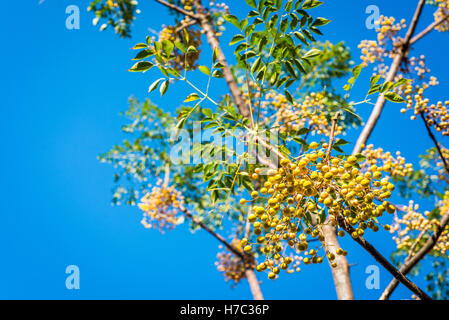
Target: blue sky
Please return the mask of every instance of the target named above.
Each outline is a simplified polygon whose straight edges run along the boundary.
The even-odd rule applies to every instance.
[[[142,13],[134,23],[132,39],[120,39],[110,31],[100,32],[92,25],[92,14],[86,11],[88,1],[47,0],[40,5],[38,1],[0,1],[0,33],[3,44],[0,53],[3,75],[0,81],[2,95],[0,129],[2,140],[0,203],[0,243],[2,262],[0,266],[0,299],[251,299],[248,287],[244,282],[234,289],[224,282],[214,265],[218,243],[203,231],[191,235],[185,225],[162,236],[158,231],[145,230],[140,224],[141,214],[135,207],[114,207],[110,206],[113,168],[98,162],[95,157],[123,139],[120,129],[124,119],[118,113],[126,109],[128,96],[134,95],[140,99],[148,98],[147,89],[155,75],[127,73],[134,53],[130,49],[134,43],[141,42],[148,33],[148,28],[159,29],[160,25],[172,21],[164,7],[149,1],[142,1]],[[334,21],[323,29],[326,39],[335,42],[343,40],[351,47],[355,62],[359,63],[357,45],[360,40],[375,38],[375,32],[365,27],[366,7],[372,4],[379,6],[382,14],[410,20],[417,1],[353,0],[343,2],[330,0],[315,12]],[[370,141],[391,151],[401,150],[407,160],[416,163],[420,153],[432,146],[421,122],[413,122],[398,112],[398,105],[388,104]],[[286,275],[273,282],[262,276],[262,289],[267,299],[336,299],[329,267],[324,264],[303,269],[300,274]],[[440,81],[440,86],[431,91],[433,99],[445,99],[449,80],[447,68],[448,35],[435,32],[415,45],[416,54],[425,53],[429,66]],[[359,299],[376,299],[381,290],[369,290],[365,288],[366,267],[376,262],[348,238],[342,242],[349,252],[348,261],[357,264],[351,268],[355,297]],[[81,290],[67,290],[65,286],[65,267],[73,264],[79,266],[81,275]],[[65,8],[73,3],[81,8],[81,30],[67,30]],[[393,241],[383,232],[368,237],[386,256],[392,251]],[[152,100],[170,110],[179,104],[180,97],[169,94],[162,100],[154,94]],[[249,10],[243,1],[231,1],[231,12],[241,17]],[[361,84],[354,94],[362,99],[370,74],[364,74],[359,80]],[[424,28],[432,19],[432,8],[427,8],[417,30]],[[410,298],[410,292],[401,286],[393,297]],[[386,286],[392,277],[381,271],[381,289]],[[360,113],[366,117],[371,107],[361,106]],[[357,137],[354,130],[346,140]]]

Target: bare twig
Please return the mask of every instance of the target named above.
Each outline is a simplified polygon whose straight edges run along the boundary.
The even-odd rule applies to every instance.
[[[410,45],[414,44],[416,42],[429,33],[436,27],[443,23],[445,21],[449,18],[449,14],[447,14],[441,18],[437,21],[436,21],[431,24],[426,28],[410,40]]]
[[[434,135],[431,130],[423,113],[424,112],[420,112],[420,115],[424,123],[427,130],[429,136],[432,140],[433,141],[441,159],[443,163],[444,168],[449,175],[449,167],[446,159],[443,154],[440,146]]]
[[[198,20],[198,19],[197,15],[194,14],[185,10],[184,9],[177,6],[164,0],[154,0],[157,2],[169,8],[187,16],[196,20]]]

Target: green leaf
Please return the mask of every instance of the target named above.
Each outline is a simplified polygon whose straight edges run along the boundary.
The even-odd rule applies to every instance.
[[[249,6],[257,9],[257,5],[255,0],[245,0],[246,2]]]
[[[150,62],[146,61],[140,61],[132,66],[128,71],[131,72],[145,72],[152,68],[154,64]]]
[[[374,75],[376,76],[372,76],[370,80],[370,88],[373,88],[377,83],[380,80],[381,76],[379,75]]]
[[[218,48],[216,48],[218,47],[214,48],[213,55],[213,63],[215,63],[217,59],[218,53]]]
[[[226,15],[225,14],[224,19],[238,28],[241,29],[241,28],[239,20],[236,16],[232,15]]]
[[[212,74],[212,77],[219,78],[223,78],[224,76],[223,72],[219,70],[215,70]]]
[[[132,49],[132,50],[136,50],[141,49],[148,48],[148,45],[144,43],[139,43],[135,45]]]
[[[294,103],[294,100],[291,94],[288,90],[283,91],[285,92],[286,99],[292,104]]]
[[[174,43],[168,40],[163,40],[162,42],[162,46],[163,50],[167,56],[170,56],[173,51],[174,47]]]
[[[174,43],[177,48],[184,53],[188,52],[187,51],[187,49],[184,44],[178,41],[174,41],[176,42]]]
[[[165,80],[162,84],[160,88],[160,93],[162,97],[167,91],[169,86],[169,80]]]
[[[203,114],[210,118],[212,118],[213,115],[211,109],[207,108],[203,108],[202,111]]]
[[[303,4],[301,8],[305,10],[315,8],[323,4],[323,2],[316,0],[306,0]]]
[[[187,53],[198,52],[196,48],[193,46],[189,46],[187,50]]]
[[[200,96],[198,94],[194,93],[190,94],[184,101],[185,102],[189,102],[194,101],[200,99]]]
[[[321,54],[321,51],[315,48],[314,48],[310,50],[302,57],[303,59],[312,58],[318,56]]]
[[[148,92],[153,92],[151,91],[157,90],[155,89],[159,86],[160,82],[164,80],[164,78],[161,78],[157,80],[152,83],[149,88]]]
[[[206,66],[199,66],[198,69],[202,72],[208,76],[210,76],[211,72],[210,74],[210,69]]]
[[[393,83],[389,81],[386,81],[382,86],[381,90],[379,91],[382,93],[383,93],[389,90],[393,85]]]
[[[384,97],[389,101],[396,103],[402,103],[407,101],[403,98],[398,94],[394,92],[391,91],[384,93]]]
[[[254,73],[258,71],[261,65],[261,58],[263,57],[259,56],[255,61],[253,64],[253,66],[251,68],[251,73]]]
[[[318,27],[319,26],[323,26],[329,23],[332,20],[325,19],[327,18],[318,17],[312,24],[312,26]]]
[[[306,134],[310,132],[310,129],[303,127],[299,129],[296,133],[296,135],[302,135]]]
[[[294,33],[295,37],[303,43],[307,45],[308,44],[306,39],[302,33],[298,31],[295,31]]]
[[[363,67],[362,65],[359,65],[357,66],[352,69],[352,73],[354,78],[354,80],[358,78],[360,74]]]
[[[334,142],[334,146],[340,146],[349,144],[349,142],[343,139],[337,139],[335,143]]]
[[[146,49],[141,51],[135,56],[135,58],[131,60],[141,60],[151,56],[154,55],[154,51],[150,49]]]

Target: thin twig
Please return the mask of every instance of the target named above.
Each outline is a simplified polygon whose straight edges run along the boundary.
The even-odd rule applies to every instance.
[[[420,112],[420,115],[424,123],[427,130],[428,134],[434,143],[436,148],[443,163],[444,168],[449,175],[449,167],[446,159],[443,154],[440,146],[434,135],[431,130],[423,113],[424,112]]]
[[[416,42],[430,32],[436,27],[443,23],[443,22],[449,18],[449,14],[446,14],[446,15],[437,21],[436,21],[431,24],[426,28],[410,40],[410,45],[414,44]]]
[[[198,16],[190,12],[186,11],[186,10],[175,5],[164,0],[154,0],[157,2],[165,6],[178,12],[179,13],[183,14],[196,20],[198,20]]]
[[[190,211],[183,207],[181,210],[186,216],[192,220],[192,222],[198,225],[203,229],[209,233],[225,246],[233,253],[241,259],[244,260],[246,256],[231,244],[224,239],[224,237],[214,231],[205,224],[190,213]]]

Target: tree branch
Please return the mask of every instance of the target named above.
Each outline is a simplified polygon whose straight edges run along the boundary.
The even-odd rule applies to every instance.
[[[164,0],[154,0],[157,2],[184,15],[196,20],[198,20],[198,16],[179,7],[175,5]]]
[[[404,263],[400,269],[403,274],[407,274],[420,260],[424,258],[427,253],[431,251],[437,242],[441,234],[446,226],[449,222],[449,212],[448,212],[440,219],[438,228],[432,236],[420,250],[414,255],[413,254],[414,248],[417,244],[418,241],[415,242],[410,252],[409,256],[405,259]],[[449,167],[447,161],[442,153],[440,146],[429,126],[422,111],[420,115],[424,123],[428,133],[435,145],[440,157],[443,161],[443,165],[447,173],[449,174]],[[395,279],[393,279],[388,286],[381,295],[380,300],[385,300],[389,299],[391,295],[398,285],[398,281]],[[421,233],[418,238],[423,236],[425,234]]]
[[[440,146],[434,135],[431,130],[423,113],[424,112],[420,112],[420,115],[424,123],[427,130],[428,134],[434,143],[436,148],[443,163],[444,168],[449,175],[449,167],[446,159],[443,154]]]
[[[353,239],[358,243],[369,253],[389,272],[395,277],[395,279],[403,284],[414,293],[423,300],[431,300],[431,298],[422,290],[407,278],[406,278],[402,272],[398,270],[384,257],[368,242],[362,237],[358,237]],[[343,216],[339,215],[337,218],[337,221],[341,228],[343,228],[348,234],[352,234],[354,232],[354,228],[346,222]]]
[[[192,220],[192,222],[198,225],[214,237],[220,242],[229,250],[239,258],[241,259],[245,267],[245,274],[247,278],[254,300],[263,300],[263,296],[255,273],[253,269],[246,266],[253,264],[250,262],[254,261],[254,256],[241,252],[231,244],[225,240],[222,236],[214,231],[201,221],[192,215],[184,206],[181,210],[186,216]]]
[[[436,27],[443,23],[443,22],[449,18],[449,14],[447,14],[437,21],[435,21],[422,31],[411,39],[410,41],[410,45],[414,44],[416,42],[429,33]]]
[[[445,228],[449,222],[449,210],[440,220],[436,231],[432,235],[426,242],[422,248],[411,258],[405,261],[399,270],[404,276],[409,273],[434,247]],[[395,290],[399,283],[397,279],[393,279],[388,286],[381,295],[380,300],[388,300],[393,292]]]
[[[411,38],[414,33],[425,3],[425,0],[420,0],[419,2],[410,26],[408,30],[405,38],[402,42],[402,46],[400,47],[398,51],[395,55],[386,78],[385,77],[385,82],[389,82],[393,81],[399,69],[401,63],[404,58],[409,50]],[[382,94],[378,98],[370,116],[357,141],[352,153],[353,155],[362,152],[362,146],[366,144],[381,114],[386,102],[386,100]]]

